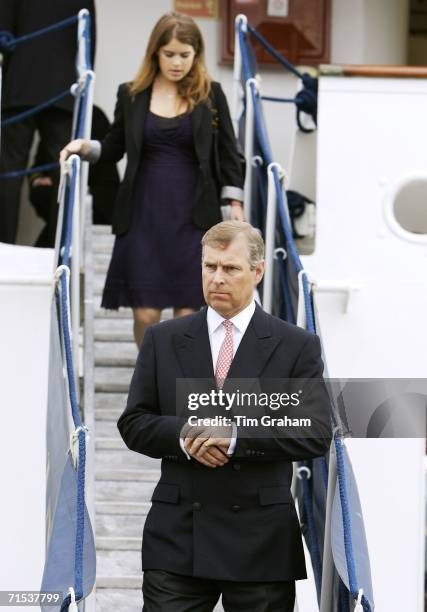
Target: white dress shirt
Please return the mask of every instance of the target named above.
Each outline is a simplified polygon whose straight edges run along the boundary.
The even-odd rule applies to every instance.
[[[209,306],[207,312],[207,322],[212,358],[214,373],[215,371],[219,353],[222,344],[225,338],[226,330],[223,323],[226,319]],[[233,359],[237,349],[255,311],[255,301],[252,301],[249,305],[229,320],[233,323],[232,329],[233,341]]]
[[[226,319],[212,308],[209,306],[207,312],[207,322],[213,367],[215,373],[219,352],[222,344],[225,338],[226,330],[223,323]],[[233,348],[233,359],[245,332],[255,311],[256,306],[254,299],[252,302],[230,320],[232,322]],[[237,440],[237,427],[233,421],[232,438],[227,453],[229,455],[233,455]],[[184,441],[181,437],[180,445],[187,458],[191,459],[184,446]]]

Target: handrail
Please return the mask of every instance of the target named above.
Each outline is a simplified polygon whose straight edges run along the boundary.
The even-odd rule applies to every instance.
[[[9,32],[4,31],[0,32],[0,51],[4,52],[13,51],[16,45],[32,40],[46,34],[71,26],[78,21],[78,16],[74,15],[61,21],[16,38]]]
[[[324,76],[370,77],[399,78],[427,78],[427,68],[423,66],[380,65],[350,65],[333,65],[323,64],[319,66],[319,75]]]
[[[267,172],[268,179],[267,202],[267,208],[265,230],[265,270],[263,284],[263,309],[268,313],[272,313],[273,291],[274,267],[275,243],[276,239],[275,235],[277,206],[277,198],[274,180],[273,167],[279,168],[280,173],[283,173],[282,169],[279,164],[272,162],[268,165]]]
[[[251,215],[252,193],[252,185],[253,169],[252,164],[254,149],[254,108],[250,91],[251,86],[256,87],[256,79],[248,79],[246,86],[246,98],[247,102],[246,109],[245,138],[245,151],[246,167],[244,187],[244,211],[245,217],[250,223]]]
[[[316,334],[315,319],[312,302],[312,293],[307,275],[300,260],[291,231],[286,196],[286,191],[282,189],[278,164],[275,164],[268,144],[261,108],[261,97],[259,87],[255,90],[253,75],[249,65],[247,45],[247,31],[254,33],[253,28],[240,15],[236,19],[236,34],[240,47],[240,62],[247,93],[246,106],[252,103],[256,136],[265,163],[268,167],[268,179],[269,187],[266,229],[266,273],[264,281],[265,304],[264,308],[271,309],[272,299],[272,270],[275,251],[271,244],[276,229],[275,222],[277,204],[280,221],[280,227],[285,239],[287,255],[292,261],[298,276],[298,313],[296,323]],[[334,438],[337,457],[337,477],[340,490],[345,548],[350,593],[357,605],[366,612],[370,612],[371,608],[370,603],[358,586],[353,557],[350,519],[344,470],[344,457],[338,457],[341,449],[342,435],[336,428],[336,422],[331,408],[331,420],[335,427]],[[317,82],[307,75],[299,75],[306,86],[306,100],[302,98],[302,106],[315,102],[312,115],[314,120],[317,112],[317,100],[314,96],[317,89]],[[315,540],[311,552],[312,560],[318,591],[322,583],[322,570],[319,551]],[[249,150],[246,159],[247,167],[252,167],[252,157]],[[326,593],[322,598],[322,609],[329,612],[329,608],[324,607],[327,598]],[[323,583],[329,586],[331,567],[328,567],[328,575]],[[331,562],[332,557],[327,555],[326,561]],[[330,547],[330,543],[325,541],[325,548]],[[310,534],[316,541],[316,533]],[[297,121],[301,130],[298,114]],[[311,529],[315,530],[314,521]],[[304,109],[299,107],[299,111]]]

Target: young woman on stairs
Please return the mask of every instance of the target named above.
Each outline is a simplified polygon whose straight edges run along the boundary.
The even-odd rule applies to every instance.
[[[127,153],[127,167],[117,198],[113,215],[113,228],[116,238],[102,299],[102,307],[116,310],[121,306],[133,308],[135,341],[140,347],[146,326],[159,322],[162,308],[173,307],[175,317],[191,313],[204,305],[201,281],[201,239],[204,231],[221,220],[221,204],[231,203],[231,219],[243,220],[243,180],[240,162],[226,98],[219,83],[213,82],[207,73],[204,56],[204,42],[199,28],[190,17],[177,13],[168,13],[161,17],[152,31],[142,65],[133,81],[119,85],[113,125],[103,141],[73,140],[61,151],[61,162],[74,153],[93,163],[102,160],[118,161]]]

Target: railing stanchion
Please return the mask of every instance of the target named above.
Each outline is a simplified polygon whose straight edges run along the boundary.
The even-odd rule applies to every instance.
[[[239,25],[242,21],[242,27],[246,29],[247,21],[247,16],[240,14],[236,16],[235,23],[234,57],[233,72],[232,110],[232,121],[236,139],[239,137],[239,125],[242,107],[242,97],[243,91],[241,82],[242,62],[242,58],[239,39]]]
[[[268,165],[267,172],[268,182],[267,209],[265,231],[265,268],[263,286],[263,308],[267,313],[271,313],[272,311],[274,264],[275,240],[276,214],[277,208],[277,196],[273,168],[277,168],[281,173],[281,166],[277,163],[273,162]]]
[[[80,183],[81,161],[79,156],[72,156],[68,159],[76,161],[76,169],[75,182],[76,188],[74,192],[73,214],[72,223],[71,256],[71,308],[72,347],[73,353],[74,369],[76,384],[76,392],[79,393],[78,383],[79,375],[79,339],[80,317],[80,253],[81,249],[80,238],[80,211],[81,205],[79,185]]]
[[[246,111],[245,134],[245,149],[246,169],[244,187],[244,211],[246,220],[250,223],[251,219],[252,182],[253,174],[253,166],[252,162],[253,158],[254,130],[254,110],[252,94],[252,84],[257,92],[258,86],[256,79],[252,78],[247,80],[246,85]]]
[[[80,210],[80,244],[83,250],[84,246],[84,231],[86,215],[85,216],[86,200],[90,195],[88,191],[89,163],[84,160],[81,165],[80,184]],[[86,118],[84,126],[82,138],[89,139],[91,138],[92,123],[93,105],[95,80],[95,75],[93,71],[87,71],[86,76]]]
[[[77,64],[77,72],[79,77],[82,77],[86,71],[91,69],[92,67],[88,60],[90,57],[90,41],[86,35],[86,28],[90,27],[90,12],[86,9],[81,9],[78,14],[78,41]]]

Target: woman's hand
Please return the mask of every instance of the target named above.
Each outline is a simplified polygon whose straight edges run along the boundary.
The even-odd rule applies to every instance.
[[[60,164],[64,163],[68,157],[74,154],[79,155],[83,157],[89,153],[89,144],[88,140],[84,139],[77,139],[70,142],[64,147],[60,153]]]
[[[237,200],[231,200],[230,203],[231,207],[230,212],[230,220],[243,221],[245,220],[242,202],[241,202]]]

